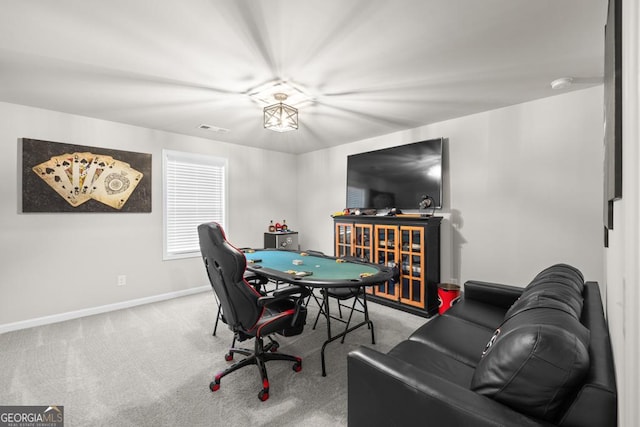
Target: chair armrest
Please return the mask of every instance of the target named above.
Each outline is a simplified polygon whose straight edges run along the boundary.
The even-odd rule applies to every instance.
[[[471,280],[464,283],[464,298],[466,299],[473,300],[507,309],[518,299],[525,288],[515,286],[488,282],[477,281]]]
[[[302,311],[306,319],[306,307],[304,307],[304,300],[311,292],[309,289],[303,286],[292,285],[284,288],[281,288],[274,291],[269,295],[258,298],[257,302],[259,306],[265,306],[277,301],[284,300],[294,300],[295,308],[295,312],[292,318],[291,325],[295,325]]]
[[[348,358],[348,423],[349,427],[400,425],[412,425],[426,421],[430,425],[489,427],[506,426],[551,426],[530,418],[495,401],[440,377],[421,370],[413,365],[389,355],[380,353],[367,347],[362,347],[349,353]]]
[[[252,283],[256,282],[260,284],[264,284],[268,283],[269,280],[264,276],[259,275],[248,271],[245,271],[243,278],[247,281]]]
[[[243,275],[243,279],[248,283],[254,287],[261,295],[265,295],[266,293],[264,289],[263,290],[263,285],[267,284],[270,281],[266,277],[253,273],[249,271],[245,271]]]
[[[311,292],[309,288],[303,286],[291,285],[286,287],[278,289],[272,292],[272,296],[273,295],[277,297],[280,296],[284,296],[299,295],[303,297],[308,296]]]
[[[284,288],[280,288],[267,295],[259,297],[257,301],[258,305],[263,306],[268,305],[272,303],[277,301],[289,299],[290,301],[293,297],[297,302],[301,302],[304,298],[310,294],[310,290],[308,288],[301,286],[292,285]]]

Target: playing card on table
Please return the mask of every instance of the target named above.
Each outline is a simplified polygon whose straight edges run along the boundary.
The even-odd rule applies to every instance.
[[[91,190],[90,196],[95,199],[116,209],[122,208],[144,175],[135,169],[131,168],[129,164],[118,160],[112,160],[101,172],[98,178],[94,179]]]

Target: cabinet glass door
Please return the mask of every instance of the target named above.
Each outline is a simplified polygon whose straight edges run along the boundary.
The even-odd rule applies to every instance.
[[[353,252],[352,253],[353,241],[353,224],[349,223],[335,223],[335,257],[351,256]]]
[[[372,251],[372,242],[373,224],[360,224],[356,223],[354,226],[354,233],[353,251],[352,255],[368,262],[373,262]]]
[[[375,225],[376,245],[374,249],[375,253],[375,262],[389,267],[396,267],[398,262],[398,247],[397,243],[399,238],[398,233],[398,226]],[[375,295],[397,301],[398,299],[398,283],[393,279],[373,287]]]
[[[424,228],[420,227],[400,226],[400,255],[401,259],[400,278],[401,285],[400,294],[400,301],[405,304],[421,308],[425,306],[424,286],[425,282],[424,277],[422,273],[424,269],[424,254],[422,246],[424,239]]]

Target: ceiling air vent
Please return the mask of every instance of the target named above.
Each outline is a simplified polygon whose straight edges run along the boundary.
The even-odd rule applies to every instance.
[[[212,132],[225,133],[229,132],[229,129],[219,127],[211,125],[205,124],[201,124],[197,127],[200,129],[212,131]]]

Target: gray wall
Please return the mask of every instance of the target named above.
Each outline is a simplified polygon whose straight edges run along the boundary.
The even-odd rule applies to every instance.
[[[2,252],[0,259],[0,325],[53,315],[120,303],[132,300],[181,291],[208,284],[200,258],[162,261],[162,148],[228,157],[229,161],[229,213],[227,235],[239,246],[261,246],[270,219],[279,220],[284,218],[294,230],[298,224],[295,196],[297,167],[295,156],[217,142],[12,104],[0,103],[0,138],[3,154],[0,158],[0,233]],[[99,213],[72,213],[22,214],[19,202],[18,140],[22,137],[148,153],[152,153],[152,214]],[[117,287],[117,275],[127,275],[127,285]]]
[[[603,128],[603,89],[599,86],[583,90],[357,142],[300,156],[300,168],[306,172],[300,175],[299,202],[303,246],[333,253],[331,212],[342,210],[345,204],[346,155],[438,137],[448,138],[444,170],[444,208],[439,214],[443,215],[441,277],[443,281],[463,282],[469,279],[491,280],[525,286],[538,271],[552,263],[567,262],[581,269],[588,279],[603,282],[602,196]]]

